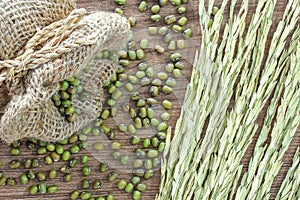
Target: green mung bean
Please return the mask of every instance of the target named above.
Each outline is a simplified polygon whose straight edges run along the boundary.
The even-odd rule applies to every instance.
[[[142,192],[146,191],[147,187],[147,185],[143,183],[139,183],[138,185],[137,183],[136,189],[140,191],[141,192]]]
[[[149,78],[150,78],[154,77],[155,73],[153,68],[149,67],[148,69],[147,67],[146,73]]]
[[[133,194],[132,196],[133,200],[140,200],[141,198],[142,193],[140,191],[135,190],[134,189]]]
[[[149,66],[147,62],[142,62],[138,64],[138,66],[139,70],[145,71]]]
[[[92,184],[93,189],[96,190],[101,188],[102,186],[102,182],[99,180],[95,180]]]
[[[170,87],[176,87],[177,84],[175,79],[173,78],[168,78],[166,81],[166,85]]]
[[[125,155],[126,156],[121,156],[121,157],[120,161],[122,165],[124,165],[128,164],[128,163],[130,160],[129,156]]]
[[[173,73],[174,78],[180,78],[182,75],[182,73],[180,69],[175,69],[174,68]]]
[[[127,192],[130,193],[133,191],[134,187],[134,185],[132,183],[128,183],[125,188],[126,193]]]
[[[123,132],[126,132],[128,127],[126,127],[128,126],[124,124],[120,124],[118,127],[119,130]]]
[[[48,193],[52,194],[50,193],[56,193],[58,189],[56,185],[51,185],[50,187],[49,185],[47,189]]]
[[[32,160],[30,158],[26,158],[24,161],[24,167],[25,169],[29,169],[31,166]]]
[[[109,194],[106,196],[106,200],[114,200],[114,198],[113,194]]]
[[[171,4],[175,6],[180,6],[181,4],[181,0],[170,0]]]
[[[140,45],[140,48],[144,50],[148,48],[148,40],[146,39],[141,39],[140,42],[139,47]]]
[[[151,150],[148,150],[147,155],[149,158],[154,158],[158,157],[158,151],[153,149],[149,149]]]
[[[175,21],[176,23],[176,16],[174,15],[169,15],[164,18],[165,22],[165,23],[169,25],[174,23]]]
[[[15,178],[9,177],[8,179],[7,177],[6,183],[7,185],[12,186],[16,185],[17,183]]]
[[[126,4],[126,0],[114,0],[116,4],[121,5],[125,5]]]
[[[183,28],[179,25],[176,24],[172,26],[172,30],[176,32],[182,32],[183,30]]]
[[[117,13],[121,15],[125,14],[124,13],[124,11],[123,10],[119,8],[115,8],[114,12],[115,10],[115,13]]]
[[[158,150],[159,152],[163,152],[165,148],[165,144],[166,146],[165,142],[161,142],[159,145]]]
[[[172,51],[176,50],[176,42],[172,40],[169,44],[168,47],[168,49]]]
[[[129,124],[128,127],[128,129],[129,133],[134,134],[136,134],[136,129],[134,125],[133,124]]]
[[[108,176],[107,175],[109,181],[111,182],[116,180],[118,176],[118,173],[115,171],[113,171],[109,173]]]
[[[139,159],[135,160],[133,164],[134,168],[139,168],[143,166],[143,160]]]
[[[119,181],[117,185],[118,189],[122,190],[125,189],[126,185],[127,185],[127,181],[123,179]]]
[[[31,187],[30,185],[29,192],[31,195],[35,195],[38,191],[38,186],[36,185],[32,185]]]
[[[158,147],[160,142],[158,138],[157,137],[153,137],[151,140],[151,145],[156,148],[157,147]]]
[[[12,147],[10,150],[11,155],[16,156],[20,155],[20,149],[17,147]]]
[[[161,15],[159,14],[155,14],[150,17],[150,18],[153,22],[157,22],[161,20]]]
[[[141,149],[136,149],[135,154],[136,152],[136,156],[139,158],[142,158],[146,156],[147,155],[145,151]]]
[[[117,160],[121,158],[121,153],[119,152],[113,152],[112,155],[113,158]]]
[[[173,35],[171,33],[167,33],[167,34],[163,36],[164,42],[168,43],[172,41],[173,39]]]
[[[146,76],[146,75],[145,71],[137,71],[136,73],[136,77],[140,79]]]
[[[136,52],[137,59],[140,60],[144,59],[145,58],[145,54],[143,49],[138,49]]]
[[[70,152],[73,154],[75,154],[79,152],[80,150],[79,146],[78,145],[74,145],[70,148]]]
[[[158,31],[158,35],[163,36],[167,34],[168,30],[169,29],[165,26],[163,26],[159,28]]]
[[[146,1],[141,1],[138,7],[138,10],[141,12],[143,12],[147,10],[148,5]]]
[[[131,143],[134,145],[138,144],[140,141],[140,137],[136,136],[133,136],[131,140]]]
[[[79,193],[80,194],[78,190],[76,190],[72,191],[72,193],[70,194],[70,198],[73,200],[75,200],[79,197]]]
[[[179,8],[178,6],[177,12],[180,14],[186,13],[186,7],[180,6]]]
[[[147,101],[148,104],[152,106],[153,105],[158,104],[158,101],[156,99],[152,98],[148,98]]]
[[[91,195],[92,194],[88,191],[83,191],[80,193],[80,197],[82,200],[86,200],[90,199]]]
[[[36,175],[39,181],[43,181],[46,180],[46,174],[45,173],[40,171],[39,173],[38,171]]]
[[[41,194],[45,194],[47,192],[47,188],[45,183],[41,182],[43,183],[39,183],[38,185],[38,189]]]
[[[142,107],[146,105],[146,101],[142,99],[139,99],[136,104],[137,107]]]
[[[34,171],[30,169],[29,171],[28,169],[27,175],[30,180],[31,180],[35,179],[36,175],[35,177],[35,172]]]
[[[136,117],[137,115],[136,111],[134,111],[136,110],[132,108],[129,110],[129,114],[132,119]]]
[[[143,127],[147,128],[150,127],[151,123],[149,118],[146,118],[142,120]]]
[[[148,29],[148,33],[151,35],[156,35],[158,32],[158,28],[156,27],[149,27]]]
[[[169,73],[173,72],[174,68],[175,67],[173,63],[167,63],[165,67],[166,72],[170,72]]]
[[[153,163],[153,167],[158,167],[160,164],[160,158],[156,157],[158,158],[154,158],[152,162]]]
[[[125,67],[126,67],[130,65],[130,61],[125,59],[120,59],[119,62],[119,64]]]
[[[133,17],[129,17],[128,20],[129,24],[130,22],[131,27],[135,27],[137,22],[137,19]]]
[[[134,90],[134,87],[132,83],[126,83],[126,85],[125,86],[128,91],[130,91],[130,92]]]
[[[141,180],[140,177],[136,176],[133,176],[131,180],[131,183],[135,185],[139,183],[140,183]]]
[[[164,87],[163,85],[162,92],[164,92],[165,94],[169,94],[173,93],[173,89],[170,87],[166,85]]]
[[[82,132],[83,134],[88,135],[90,132],[91,134],[92,128],[91,126],[88,126],[84,128]]]
[[[151,140],[149,138],[145,138],[143,142],[143,147],[145,148],[149,148],[151,144]]]
[[[128,55],[129,59],[134,60],[136,60],[137,57],[136,52],[137,51],[131,50],[128,52]]]
[[[147,158],[144,162],[144,166],[146,170],[152,169],[153,165],[152,164],[152,160],[148,159]]]
[[[96,142],[94,145],[94,150],[99,151],[103,150],[104,146],[101,142]]]
[[[53,169],[50,169],[49,174],[48,172],[48,177],[51,179],[53,179],[57,177],[57,170]]]
[[[88,189],[90,186],[90,180],[86,179],[83,179],[81,183],[81,187],[84,189]]]
[[[99,168],[100,172],[106,172],[109,168],[107,164],[108,163],[100,163],[100,167]]]
[[[137,117],[137,118],[134,119],[136,129],[137,128],[142,128],[142,120],[141,119]]]
[[[161,80],[166,80],[168,78],[168,74],[164,72],[159,72],[157,75],[157,77]]]
[[[117,107],[112,107],[111,110],[111,115],[112,117],[116,117],[118,112],[118,111]]]
[[[184,49],[185,47],[185,41],[181,39],[177,41],[177,45],[178,49]]]
[[[154,14],[156,14],[160,12],[160,6],[158,5],[153,5],[151,8],[151,12]]]
[[[21,173],[20,179],[22,184],[26,185],[29,181],[29,180],[28,176],[24,173],[22,175]]]
[[[84,176],[89,176],[91,173],[91,168],[88,166],[86,165],[82,167],[82,172]]]
[[[191,38],[193,33],[192,34],[192,30],[189,28],[187,28],[187,29],[183,31],[183,35],[185,39]]]
[[[185,26],[188,22],[188,18],[184,16],[182,17],[178,20],[178,24],[181,26]]]
[[[162,86],[162,81],[160,79],[156,78],[152,81],[152,85],[155,86],[159,86],[157,87]]]
[[[117,141],[115,141],[111,143],[111,149],[117,150],[121,148],[121,143]]]
[[[82,155],[81,158],[81,162],[82,164],[86,164],[89,160],[89,159],[88,155]]]
[[[158,119],[154,118],[152,118],[150,123],[151,123],[152,126],[157,127],[159,123],[160,123]]]
[[[136,76],[130,75],[129,74],[128,79],[132,84],[134,84],[138,82],[138,78]]]
[[[139,115],[142,119],[143,118],[147,117],[147,112],[145,107],[141,108],[139,110]]]
[[[144,178],[147,180],[152,178],[154,174],[153,170],[149,169],[151,170],[147,170],[144,175]]]
[[[135,92],[131,93],[131,100],[134,100],[135,101],[140,99],[140,93],[138,92]]]
[[[49,165],[51,165],[53,162],[53,160],[51,156],[49,155],[44,158],[46,163]]]
[[[77,165],[78,161],[78,159],[76,158],[71,158],[69,161],[68,166],[72,168],[73,168]]]
[[[166,133],[163,132],[159,132],[155,135],[159,138],[157,139],[164,140],[166,139]]]
[[[167,5],[168,1],[169,0],[159,0],[159,2],[160,6],[164,6]]]
[[[149,90],[150,95],[153,97],[154,97],[158,96],[159,92],[159,88],[156,86],[151,86]]]
[[[147,117],[150,119],[154,118],[156,113],[155,112],[153,109],[149,108],[147,108]]]

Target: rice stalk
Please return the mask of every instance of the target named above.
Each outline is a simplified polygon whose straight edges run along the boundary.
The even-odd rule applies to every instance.
[[[180,159],[176,166],[178,166],[174,174],[174,180],[178,182],[178,184],[176,183],[174,184],[179,186],[178,189],[173,187],[174,194],[173,197],[175,199],[182,198],[180,197],[176,196],[177,191],[185,190],[187,194],[189,190],[193,189],[189,187],[182,187],[182,185],[186,185],[187,179],[182,179],[180,178],[183,173],[189,173],[185,175],[191,178],[188,180],[192,180],[193,172],[187,172],[187,168],[196,168],[188,165],[193,157],[189,150],[185,156],[179,157],[183,159]],[[225,110],[227,109],[220,109],[223,105],[228,107],[230,99],[224,91],[231,87],[232,88],[235,81],[237,77],[240,66],[234,66],[237,72],[233,74],[227,74],[223,73],[221,80],[223,79],[231,84],[226,88],[218,88],[217,95],[213,96],[219,103],[213,103],[214,110]],[[226,41],[231,44],[231,50],[235,48],[236,42],[238,37],[239,37],[243,34],[244,26],[236,26],[233,32],[235,33]],[[248,3],[245,3],[242,7],[240,12],[240,16],[236,19],[235,24],[239,24],[241,25],[245,23],[246,12]],[[226,58],[230,58],[231,51],[226,51]],[[200,144],[200,139],[201,134],[196,135],[196,140],[199,141],[198,144]],[[181,144],[182,151],[185,152],[187,146]],[[183,140],[189,140],[189,138],[183,137]],[[225,96],[229,99],[224,100]],[[218,70],[223,68],[219,67],[218,66]],[[224,85],[222,82],[220,85]],[[188,197],[182,197],[185,199]],[[224,101],[227,102],[228,103],[224,103]],[[212,91],[209,92],[212,93]],[[227,29],[228,31],[228,26]]]
[[[205,140],[209,142],[202,142],[204,144],[198,152],[200,153],[197,157],[203,157],[206,159],[200,165],[199,173],[198,186],[196,193],[197,198],[208,198],[209,192],[203,195],[204,188],[198,187],[205,181],[207,171],[210,170],[210,174],[215,172],[216,170],[215,166],[220,166],[219,160],[214,154],[215,150],[218,148],[219,140],[223,132],[222,127],[222,121],[225,117],[227,107],[224,109],[216,109],[216,115],[212,117],[207,130],[204,141]],[[257,7],[256,13],[253,17],[249,27],[248,31],[244,40],[242,39],[242,35],[240,35],[240,40],[237,54],[237,58],[232,61],[229,59],[232,63],[229,62],[226,66],[227,71],[235,68],[231,66],[238,66],[239,71],[243,65],[248,66],[249,61],[256,41],[258,37],[265,36],[270,26],[270,20],[266,20],[267,16],[272,16],[272,9],[267,10],[268,6],[268,1],[260,1]],[[257,65],[250,68],[250,71],[254,73],[252,73],[251,77],[258,77],[259,73],[259,69],[260,65]],[[264,34],[257,36],[257,30],[260,24],[262,24]],[[227,90],[226,96],[232,96],[233,90]],[[201,152],[208,148],[209,153],[201,155]],[[263,52],[259,51],[256,51],[262,58]],[[234,82],[231,84],[226,83],[223,85],[229,85],[233,87]],[[262,43],[262,45],[267,38],[263,37]],[[211,147],[207,147],[207,144],[212,144]],[[223,110],[224,114],[219,115]],[[244,71],[249,71],[247,67]],[[256,72],[252,70],[256,68]],[[215,183],[211,182],[211,186]],[[228,49],[233,48],[229,46]],[[262,59],[259,57],[258,61]],[[263,48],[260,45],[259,48]],[[224,56],[228,58],[228,55]],[[213,167],[209,167],[210,164]],[[233,72],[229,72],[229,74]],[[264,22],[267,21],[267,23]]]
[[[210,172],[207,177],[207,172],[200,172],[199,177],[204,177],[205,181],[204,185],[198,182],[199,190],[198,194],[204,193],[202,199],[224,199],[232,188],[231,189],[231,184],[235,182],[233,181],[238,179],[241,168],[239,163],[251,141],[252,137],[255,132],[257,127],[254,124],[255,121],[262,108],[271,94],[277,82],[277,78],[280,74],[284,65],[278,65],[277,60],[283,50],[286,38],[294,27],[297,20],[293,17],[298,15],[294,13],[291,23],[286,26],[280,37],[274,37],[273,41],[277,46],[270,50],[269,58],[273,59],[268,59],[261,77],[258,89],[255,93],[246,90],[251,83],[246,84],[242,91],[246,91],[245,95],[242,94],[236,101],[234,109],[227,117],[227,126],[220,141],[222,142],[217,153],[218,158],[211,157],[210,160],[216,160],[220,163],[214,162],[214,166],[209,168]],[[273,50],[277,50],[275,54],[271,54]],[[203,168],[208,168],[206,164]],[[216,172],[212,171],[216,168]]]
[[[243,176],[241,183],[236,194],[236,198],[240,199],[244,199],[249,191],[248,185],[252,183],[254,175],[258,168],[261,163],[262,158],[265,152],[266,148],[264,145],[267,139],[271,126],[273,120],[276,112],[283,88],[286,71],[286,69],[280,78],[279,82],[271,102],[268,108],[266,117],[265,117],[262,129],[259,136],[254,149],[253,156],[250,161],[249,165],[248,170]],[[280,59],[279,63],[285,63],[287,56],[291,54],[296,48],[296,43],[300,35],[300,31],[298,28],[293,35],[290,45],[289,49],[284,51]]]
[[[299,187],[300,183],[300,176],[299,178],[300,170],[300,148],[298,147],[297,151],[296,151],[294,156],[292,165],[286,175],[285,178],[282,183],[279,191],[276,196],[275,200],[288,200],[299,199],[300,197]]]
[[[300,82],[300,40],[297,47],[297,52],[291,56],[290,61],[290,69],[285,82],[285,88],[283,96],[281,99],[281,104],[278,109],[275,123],[271,133],[271,142],[266,151],[266,152],[261,161],[256,174],[250,186],[250,190],[247,196],[247,199],[263,199],[269,196],[269,192],[275,176],[277,175],[279,171],[282,164],[282,158],[284,154],[288,148],[293,137],[300,122],[300,103],[299,105],[300,97],[300,90],[299,86]]]

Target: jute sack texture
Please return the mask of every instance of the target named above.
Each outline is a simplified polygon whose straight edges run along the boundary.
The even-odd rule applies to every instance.
[[[74,7],[72,1],[48,1],[44,1],[46,6],[48,2],[54,2],[62,5],[58,6],[62,11],[59,20],[53,22],[37,31],[16,53],[10,54],[15,51],[12,47],[7,53],[1,50],[4,59],[0,60],[0,92],[1,96],[6,96],[0,102],[1,109],[0,110],[1,117],[0,126],[0,138],[8,143],[27,137],[33,137],[46,141],[58,141],[75,133],[82,128],[96,119],[99,115],[102,109],[103,95],[103,83],[110,79],[114,75],[118,64],[118,60],[94,59],[94,55],[104,50],[116,51],[123,47],[128,37],[130,26],[127,19],[117,14],[104,12],[97,12],[87,15],[86,9],[76,9],[71,11],[68,16],[63,18],[68,9]],[[60,81],[76,76],[80,80],[83,87],[91,96],[90,100],[86,101],[82,101],[73,98],[72,103],[74,107],[79,108],[82,112],[74,122],[68,122],[51,100],[52,95],[59,90]],[[21,38],[15,39],[16,41],[23,40],[27,29],[23,33],[19,33]],[[31,1],[25,1],[29,4],[24,3],[24,8],[30,9]],[[51,15],[52,9],[42,11]],[[31,4],[34,8],[37,4]],[[9,46],[11,45],[1,44],[3,46]],[[1,28],[0,32],[6,31]],[[7,3],[14,1],[3,1]],[[42,4],[43,1],[37,1]],[[44,24],[48,24],[45,20]],[[21,20],[28,20],[24,18]]]

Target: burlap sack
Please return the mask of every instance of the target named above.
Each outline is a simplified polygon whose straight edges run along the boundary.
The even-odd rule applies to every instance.
[[[18,53],[23,48],[26,43],[37,31],[53,22],[67,17],[70,13],[75,7],[75,0],[8,0],[0,0],[0,44],[0,60],[12,59],[16,57]]]
[[[98,117],[102,108],[102,89],[103,83],[112,77],[118,65],[117,61],[112,61],[104,59],[96,60],[92,60],[94,54],[105,49],[114,50],[119,50],[126,41],[130,26],[126,19],[117,14],[102,12],[97,12],[87,16],[84,9],[73,10],[67,18],[53,23],[39,31],[29,40],[23,50],[23,54],[13,60],[0,61],[0,85],[6,88],[10,95],[11,99],[5,108],[4,113],[1,118],[0,131],[0,138],[9,143],[25,137],[34,137],[46,141],[56,141],[64,138],[74,133],[84,126],[90,123]],[[82,112],[74,123],[67,122],[54,105],[51,99],[52,95],[59,89],[59,82],[73,76],[78,77],[86,91],[91,92],[91,100],[82,102],[76,99],[72,101],[73,105],[81,110]],[[89,64],[91,70],[83,73],[83,68]]]

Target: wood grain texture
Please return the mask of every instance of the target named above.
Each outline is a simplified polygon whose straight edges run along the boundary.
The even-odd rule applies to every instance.
[[[186,85],[190,77],[195,50],[199,47],[201,38],[199,29],[198,8],[198,0],[191,0],[187,7],[188,11],[189,25],[194,31],[194,36],[189,42],[187,50],[182,51],[187,67],[184,71],[184,77],[178,83],[175,94],[169,96],[160,98],[167,98],[175,102],[174,108],[171,113],[172,114],[171,125],[175,128],[176,120],[180,113],[180,107],[184,94]],[[161,26],[161,23],[154,24],[149,20],[150,13],[149,8],[144,14],[137,11],[138,1],[134,0],[128,0],[126,6],[120,6],[125,12],[126,17],[132,16],[137,18],[137,25],[134,29],[136,40],[138,41],[142,38],[147,37],[150,41],[150,47],[146,52],[146,61],[157,71],[162,71],[165,63],[169,62],[168,56],[169,51],[162,55],[157,54],[154,50],[154,45],[159,44],[166,47],[162,40],[156,37],[148,36],[147,31],[149,26]],[[28,194],[28,186],[23,186],[19,184],[13,187],[5,186],[0,187],[0,199],[68,199],[70,192],[80,188],[80,182],[83,178],[81,171],[82,164],[78,164],[72,171],[74,175],[72,182],[65,182],[61,173],[59,173],[59,178],[45,181],[47,185],[56,184],[59,186],[59,191],[55,194],[48,194],[32,196]],[[92,180],[99,179],[103,181],[103,188],[92,192],[93,196],[101,195],[105,195],[109,192],[114,194],[116,200],[131,199],[131,195],[116,189],[116,182],[110,184],[106,179],[107,173],[98,173],[99,163],[105,161],[109,156],[110,151],[106,151],[99,153],[95,152],[90,149],[87,149],[76,156],[80,158],[81,154],[88,154],[90,158],[89,164],[92,168],[93,174],[87,178]],[[22,153],[20,157],[16,158],[9,156],[9,149],[4,144],[0,144],[0,160],[4,163],[0,170],[5,174],[13,177],[17,177],[26,170],[22,169],[12,170],[8,167],[9,161],[13,159],[20,159],[36,157],[36,152],[27,150],[23,144],[22,149]],[[271,190],[271,198],[273,200],[287,171],[291,163],[295,151],[300,142],[300,133],[298,128],[297,134],[284,158],[284,162],[279,174],[276,178]],[[99,10],[111,11],[118,6],[111,0],[78,0],[78,7],[82,7],[91,12]],[[148,186],[147,191],[143,193],[142,199],[149,200],[153,200],[158,190],[159,182],[159,169],[156,169],[154,178],[146,182]],[[273,33],[278,22],[282,17],[287,0],[277,2],[276,11],[273,18],[274,23],[270,32]],[[124,149],[128,152],[132,152],[133,150],[128,141],[131,136],[120,133],[114,128],[118,139],[125,145]],[[252,143],[242,161],[244,165],[244,173],[247,169],[248,163],[251,157],[258,134],[256,134]],[[120,177],[128,180],[131,176],[131,168],[114,165],[120,172]],[[64,165],[64,162],[57,162],[51,167],[46,165],[42,159],[43,156],[38,156],[41,160],[41,166],[35,170],[47,170],[53,167],[57,169]],[[165,16],[176,12],[175,8],[169,4],[161,10],[161,14]],[[255,11],[257,0],[249,0],[249,13],[251,14]],[[256,122],[260,125],[263,120],[267,105]],[[119,123],[124,119],[115,118],[110,121],[112,126]],[[148,1],[150,7],[157,1]],[[139,90],[146,94],[145,88],[139,88]],[[133,73],[135,69],[134,66],[128,69]],[[220,5],[222,1],[217,0],[215,5]],[[29,182],[32,184],[38,184],[37,180]],[[229,16],[227,8],[225,18]],[[270,44],[271,34],[268,40],[268,45]],[[251,18],[249,16],[247,20],[248,24]],[[93,144],[93,138],[88,142]]]

